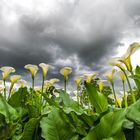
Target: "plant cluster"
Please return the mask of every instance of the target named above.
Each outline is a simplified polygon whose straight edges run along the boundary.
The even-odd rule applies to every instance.
[[[59,79],[54,78],[46,81],[46,76],[49,70],[52,66],[44,63],[38,64],[40,66],[29,64],[24,67],[30,72],[32,80],[32,85],[30,88],[26,81],[22,79],[21,75],[14,75],[10,76],[10,74],[15,73],[15,69],[13,67],[5,66],[0,68],[2,72],[2,79],[0,83],[0,140],[140,140],[140,71],[140,67],[133,68],[131,61],[131,56],[136,50],[140,48],[140,43],[132,43],[123,56],[115,58],[110,61],[111,69],[105,73],[106,79],[100,79],[97,72],[82,75],[74,78],[76,89],[74,97],[67,93],[67,81],[72,71],[72,67],[64,67],[59,71],[63,76],[64,82],[64,86],[62,89],[56,88],[55,83],[59,82]],[[115,88],[114,75],[118,75],[122,84],[122,95],[117,94]],[[42,85],[38,87],[34,86],[35,77],[40,67],[42,70]],[[7,79],[10,78],[10,89],[7,88]],[[19,85],[19,89],[15,90],[14,89],[15,84]],[[104,86],[108,81],[111,86]],[[134,87],[131,83],[132,79],[135,83]]]

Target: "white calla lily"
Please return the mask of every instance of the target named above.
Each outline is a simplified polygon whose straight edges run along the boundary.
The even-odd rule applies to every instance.
[[[28,84],[29,83],[25,80],[21,79],[18,81],[18,85],[19,83],[21,88],[22,86],[22,88],[27,86]]]
[[[32,64],[28,64],[23,67],[28,70],[29,70],[30,74],[31,72],[32,82],[32,87],[34,90],[34,79],[36,74],[38,70],[38,66]]]
[[[89,83],[91,83],[92,80],[95,79],[98,74],[97,72],[93,72],[93,73],[84,74],[85,78],[86,78],[86,82]]]
[[[82,76],[78,76],[80,77],[75,77],[74,81],[75,81],[76,86],[79,87],[81,82],[82,81],[84,77]]]
[[[42,74],[44,78],[45,78],[49,69],[49,68],[53,67],[51,65],[43,63],[40,63],[39,65],[42,69]]]
[[[70,67],[64,67],[60,69],[60,75],[61,73],[64,77],[64,89],[66,92],[66,85],[68,77],[68,75],[72,73],[72,68]]]
[[[72,68],[70,67],[64,67],[60,69],[60,74],[62,74],[63,75],[65,79],[67,79],[69,74],[71,74],[72,70]]]
[[[28,64],[23,67],[28,70],[29,70],[33,78],[34,78],[38,70],[38,66],[32,64]]]
[[[56,78],[53,78],[49,80],[52,85],[53,85],[58,82],[60,81],[60,80]]]
[[[0,69],[2,72],[2,77],[5,82],[7,78],[10,74],[15,72],[15,69],[13,67],[5,66],[3,67],[0,68]]]
[[[21,75],[14,75],[10,77],[10,82],[13,84],[17,82],[17,81],[21,79]]]

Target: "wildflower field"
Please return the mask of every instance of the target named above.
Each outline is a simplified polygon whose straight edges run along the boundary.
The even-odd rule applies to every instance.
[[[21,75],[15,75],[16,71],[13,67],[7,66],[1,67],[2,77],[0,89],[0,140],[140,140],[140,69],[140,65],[133,69],[131,62],[131,55],[140,48],[140,43],[132,43],[129,47],[126,52],[122,57],[113,58],[108,64],[112,67],[104,75],[105,79],[101,79],[97,72],[90,73],[75,77],[73,87],[77,89],[75,92],[75,98],[67,93],[67,82],[72,72],[72,67],[64,67],[57,73],[62,75],[64,80],[63,81],[64,85],[61,89],[56,86],[56,82],[60,82],[59,79],[54,78],[47,80],[47,73],[50,72],[51,65],[43,63],[39,64],[39,66],[30,64],[24,66],[25,70],[28,70],[32,81],[31,88],[26,81],[22,79]],[[38,72],[39,68],[42,70],[42,85],[38,88],[34,86],[36,73]],[[123,93],[120,96],[115,89],[114,75],[119,76]],[[10,87],[7,89],[7,84],[10,80]],[[14,87],[18,85],[19,89],[14,90]],[[109,86],[104,86],[106,82]],[[131,84],[132,80],[135,84]]]

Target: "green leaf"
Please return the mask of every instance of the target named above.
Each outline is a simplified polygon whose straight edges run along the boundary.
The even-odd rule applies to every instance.
[[[25,105],[27,98],[28,93],[29,94],[27,90],[27,88],[19,88],[19,90],[12,95],[8,102],[11,106],[16,107],[20,107],[25,106]]]
[[[11,138],[12,136],[12,134],[13,136],[16,130],[16,124],[10,123],[7,124],[5,120],[5,116],[1,114],[0,115],[0,140],[6,140]]]
[[[130,78],[132,78],[135,82],[138,89],[140,92],[140,67],[138,65],[135,70],[135,75],[130,76]]]
[[[1,96],[3,95],[0,95],[0,113],[5,116],[5,119],[8,124],[10,121],[15,121],[19,118],[19,114],[18,113],[13,107],[8,104],[6,100]]]
[[[119,109],[121,110],[117,110],[113,112],[111,112],[107,114],[102,117],[99,124],[88,133],[88,135],[82,140],[99,140],[111,138],[112,140],[112,137],[118,137],[119,134],[120,136],[121,134],[122,138],[121,140],[124,140],[123,137],[124,134],[123,133],[122,127],[123,123],[126,119],[125,117],[126,113],[126,109]]]
[[[101,113],[106,111],[108,109],[108,105],[107,98],[101,93],[96,90],[96,87],[91,84],[87,83],[86,82],[86,86],[85,84],[88,93],[89,99],[91,103],[95,108],[97,113]]]
[[[29,94],[27,90],[27,88],[19,88],[19,90],[12,95],[8,102],[11,106],[15,108],[20,115],[21,117],[26,115],[28,112],[27,107],[26,109],[27,98]]]
[[[82,114],[87,112],[75,101],[70,98],[69,93],[68,95],[65,91],[61,90],[59,94],[59,95],[62,100],[64,105],[63,108],[64,112],[68,114],[73,111],[74,112],[78,115],[82,115]]]
[[[39,118],[32,118],[25,124],[21,139],[19,140],[33,140],[33,136],[35,135],[35,131],[38,123],[39,123]]]
[[[140,125],[140,98],[139,100],[130,106],[129,107],[127,110],[127,112],[126,116],[130,121],[134,122],[139,125]]]
[[[49,117],[43,117],[40,123],[40,125],[42,129],[42,137],[46,139],[44,140],[69,140],[75,135],[72,128],[70,127],[69,123],[68,123],[66,118],[67,118],[65,114],[64,115],[63,111],[56,108],[53,108],[51,113],[47,116]]]

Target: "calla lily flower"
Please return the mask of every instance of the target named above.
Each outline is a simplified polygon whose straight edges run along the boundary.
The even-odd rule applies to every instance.
[[[50,89],[48,88],[54,85],[54,84],[60,81],[60,80],[56,78],[51,78],[53,79],[47,80],[45,81],[45,85],[46,89]]]
[[[35,86],[35,91],[41,91],[42,87],[40,86]]]
[[[17,81],[21,79],[21,75],[14,75],[10,77],[10,82],[11,82],[9,94],[8,99],[10,98],[10,95],[12,91],[14,85]]]
[[[50,67],[53,67],[51,65],[43,63],[40,63],[39,65],[42,69],[42,74],[44,78],[45,78]]]
[[[2,72],[2,77],[5,82],[7,78],[10,74],[15,72],[15,69],[13,67],[5,66],[3,67],[0,68],[0,69]]]
[[[66,92],[66,84],[68,77],[68,75],[72,72],[72,68],[70,67],[64,67],[60,69],[60,75],[61,73],[64,77],[64,89]]]
[[[29,70],[33,78],[34,78],[38,70],[38,66],[30,64],[28,64],[23,67],[28,70]]]
[[[122,98],[118,96],[116,96],[116,101],[117,101],[116,105],[117,103],[120,108],[122,107]],[[114,96],[112,95],[114,94],[110,94],[108,97],[111,99],[115,100]]]
[[[118,58],[115,58],[111,59],[109,63],[111,66],[115,66],[122,70],[126,70],[125,69],[122,63],[120,62],[119,62]]]
[[[15,84],[17,81],[21,79],[21,75],[14,75],[10,77],[10,80],[11,84]]]
[[[52,83],[48,80],[45,81],[45,86],[46,90],[50,89],[48,88],[52,86]]]
[[[106,76],[109,81],[113,82],[114,75],[116,71],[116,69],[112,69],[108,71],[104,74]]]
[[[108,81],[106,80],[99,80],[99,85],[98,83],[99,87],[99,91],[102,92],[104,87],[104,83]]]
[[[82,76],[78,77],[76,77],[74,81],[75,81],[76,86],[79,87],[81,82],[82,81],[84,77]]]
[[[38,70],[38,66],[30,64],[28,64],[24,66],[24,68],[30,71],[32,78],[32,87],[34,90],[34,78]]]
[[[135,53],[139,48],[140,50],[140,43],[136,42],[131,44],[130,45],[126,52],[125,56],[126,58],[130,56]]]
[[[126,80],[126,77],[123,71],[119,71],[117,72],[123,82],[124,81]]]
[[[140,47],[140,44],[138,43],[134,43],[132,44],[131,44],[127,50],[127,52],[121,57],[116,58],[116,60],[123,63],[123,65],[124,63],[126,67],[129,72],[132,72],[133,68],[132,69],[131,59],[131,55],[135,53]]]
[[[56,78],[53,78],[49,80],[52,85],[53,85],[58,82],[60,81],[60,80]]]
[[[86,82],[89,83],[94,79],[96,79],[94,78],[98,75],[97,72],[92,72],[94,73],[84,74],[84,75],[86,79]]]
[[[28,84],[29,83],[25,80],[21,79],[18,81],[18,85],[19,83],[22,88],[27,86]]]
[[[60,69],[60,74],[62,74],[66,80],[67,78],[68,80],[68,75],[72,72],[72,68],[70,67],[62,67],[64,68]]]

